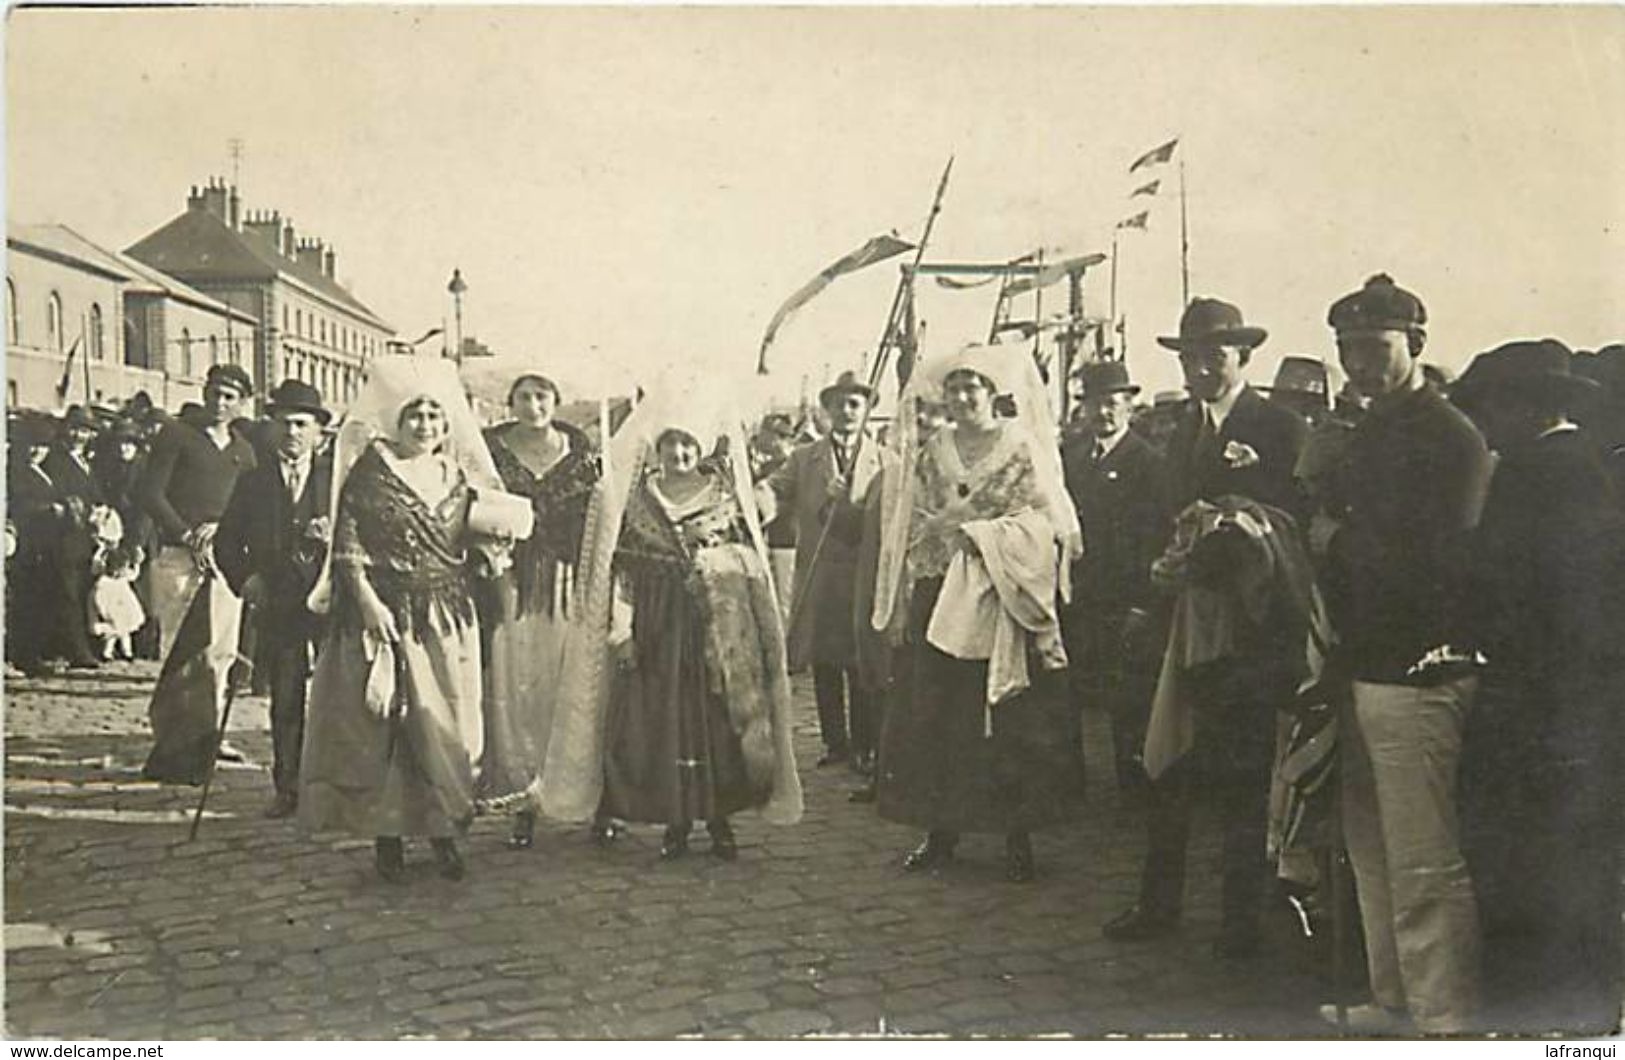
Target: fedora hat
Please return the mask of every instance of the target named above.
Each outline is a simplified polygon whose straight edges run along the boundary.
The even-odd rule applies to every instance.
[[[819,394],[819,404],[827,408],[838,398],[850,393],[862,394],[872,406],[876,400],[874,389],[859,381],[854,371],[847,370],[842,372],[833,383],[821,390]]]
[[[325,425],[331,421],[331,412],[323,405],[321,393],[313,386],[298,379],[286,379],[267,396],[267,411],[271,413],[281,410],[309,412]]]
[[[76,429],[99,430],[100,426],[93,414],[83,406],[75,404],[67,409],[62,422],[63,428],[67,430]]]
[[[1221,300],[1209,298],[1195,298],[1185,309],[1181,317],[1178,336],[1159,336],[1156,341],[1167,349],[1179,351],[1196,344],[1241,346],[1250,349],[1261,345],[1267,338],[1268,332],[1263,328],[1245,324],[1240,308]]]
[[[1517,393],[1553,398],[1569,406],[1600,394],[1601,388],[1594,380],[1572,372],[1572,356],[1567,346],[1556,339],[1511,341],[1475,357],[1461,377],[1450,387],[1450,398],[1459,404],[1470,404],[1487,396]]]
[[[1126,367],[1121,361],[1104,360],[1086,363],[1075,372],[1075,377],[1081,385],[1083,399],[1111,393],[1124,392],[1135,396],[1142,389],[1131,381]]]

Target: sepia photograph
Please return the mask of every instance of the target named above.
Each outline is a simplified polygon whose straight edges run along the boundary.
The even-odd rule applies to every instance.
[[[1520,1039],[1531,1056],[1613,1057],[1625,1013],[1625,9],[1617,5],[590,6],[348,3],[9,7],[4,26],[6,280],[2,1034],[81,1056],[157,1057],[193,1042],[1091,1040],[1090,1048],[1182,1050],[1234,1039],[1413,1049]]]

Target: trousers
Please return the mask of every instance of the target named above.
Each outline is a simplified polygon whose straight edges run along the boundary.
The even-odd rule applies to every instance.
[[[1457,814],[1457,783],[1464,722],[1474,696],[1477,678],[1468,676],[1429,687],[1353,682],[1352,719],[1342,743],[1344,837],[1355,877],[1366,943],[1369,976],[1374,1000],[1387,1008],[1407,1008],[1418,1029],[1426,1033],[1458,1033],[1466,1029],[1478,1006],[1479,933],[1475,895],[1461,847]]]
[[[878,733],[868,691],[858,668],[824,664],[814,664],[812,671],[822,741],[828,750],[848,749],[861,753],[871,752],[877,749]]]

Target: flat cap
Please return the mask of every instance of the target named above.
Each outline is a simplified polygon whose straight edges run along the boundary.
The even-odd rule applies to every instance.
[[[238,365],[229,363],[211,365],[205,376],[205,385],[225,385],[237,390],[244,396],[251,395],[254,391],[252,380],[245,369]]]
[[[1328,314],[1328,323],[1335,331],[1354,330],[1407,330],[1427,324],[1427,315],[1424,305],[1416,295],[1396,285],[1390,276],[1380,273],[1367,280],[1361,290],[1345,296],[1333,303]]]

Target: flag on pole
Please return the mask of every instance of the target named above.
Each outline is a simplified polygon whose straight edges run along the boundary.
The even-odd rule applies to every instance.
[[[1144,167],[1170,162],[1179,139],[1175,138],[1155,148],[1138,158],[1128,169],[1131,174]]]
[[[1032,275],[1021,277],[1011,282],[1005,290],[1008,297],[1052,285],[1074,272],[1080,272],[1106,261],[1106,255],[1101,253],[1093,253],[1063,260],[1044,266]]]
[[[1137,197],[1142,195],[1149,196],[1157,196],[1161,182],[1159,178],[1137,188],[1130,194],[1130,198]]]
[[[945,289],[954,290],[963,290],[979,288],[1001,278],[1000,274],[995,273],[979,279],[960,279],[952,276],[940,275],[935,278],[937,285]]]
[[[55,388],[56,394],[59,401],[65,401],[70,388],[75,354],[83,337],[82,335],[71,344],[67,353],[62,374]],[[90,396],[87,392],[86,401],[90,401]]]
[[[839,277],[883,261],[909,250],[915,249],[914,245],[897,237],[893,232],[869,239],[864,245],[849,253],[827,267],[805,285],[790,296],[774,315],[765,332],[759,352],[758,373],[766,374],[766,358],[768,349],[779,330],[789,317],[817,295]]]
[[[1118,223],[1116,228],[1121,229],[1133,229],[1146,230],[1150,211],[1146,210],[1132,216]]]

